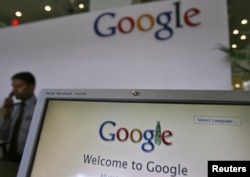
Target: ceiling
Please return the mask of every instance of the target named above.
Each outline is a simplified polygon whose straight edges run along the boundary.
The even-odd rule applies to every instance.
[[[229,22],[230,40],[231,44],[237,44],[239,48],[245,47],[248,45],[250,45],[250,0],[228,0],[228,6]],[[247,19],[248,21],[248,23],[244,25],[241,24],[241,20],[243,19]],[[240,30],[238,35],[234,35],[232,31],[236,29]],[[245,40],[240,40],[240,36],[242,35],[246,35],[247,39]]]
[[[15,16],[15,12],[18,11],[22,12],[23,16],[18,18],[19,22],[21,23],[25,23],[52,18],[79,13],[88,12],[89,10],[89,0],[0,0],[0,22],[2,22],[2,26],[8,26],[11,24],[11,20],[18,17]],[[46,5],[50,5],[52,9],[52,11],[48,12],[45,11],[44,8]],[[79,3],[83,3],[86,7],[83,9],[79,9],[78,6]]]

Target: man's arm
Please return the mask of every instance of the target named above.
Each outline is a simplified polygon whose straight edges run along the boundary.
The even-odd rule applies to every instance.
[[[11,117],[13,109],[13,101],[11,97],[7,97],[9,98],[6,98],[3,104],[2,109],[2,116],[3,120],[1,125],[0,126],[0,139],[4,140],[8,140],[9,139],[9,135],[11,126]]]
[[[2,108],[3,114],[3,118],[6,119],[10,119],[11,117],[11,116],[13,109],[13,103],[14,103],[12,98],[11,97],[7,97],[4,101]]]

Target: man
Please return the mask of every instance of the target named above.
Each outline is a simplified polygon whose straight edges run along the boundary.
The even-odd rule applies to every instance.
[[[23,152],[31,121],[36,102],[36,98],[34,92],[36,83],[35,78],[31,73],[27,72],[16,73],[12,78],[12,87],[13,89],[9,96],[5,100],[2,107],[3,117],[3,122],[0,128],[0,139],[4,140],[9,141],[9,147],[8,151],[3,160],[8,160],[13,161],[20,162]],[[17,100],[21,101],[18,103],[14,103],[12,97],[15,96]]]

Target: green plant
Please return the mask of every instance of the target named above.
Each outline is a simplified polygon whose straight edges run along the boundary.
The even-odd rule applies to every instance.
[[[228,54],[228,57],[233,66],[237,67],[242,70],[243,73],[246,74],[250,74],[250,45],[249,45],[244,48],[239,49],[237,48],[234,49],[226,47],[220,44],[219,49],[222,51]]]

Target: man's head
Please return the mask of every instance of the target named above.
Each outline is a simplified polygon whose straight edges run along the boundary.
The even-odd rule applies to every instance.
[[[27,72],[20,72],[22,73],[18,73],[12,76],[12,82],[13,92],[16,98],[22,100],[26,100],[28,99],[34,95],[35,85],[36,83],[35,78],[31,73]]]

